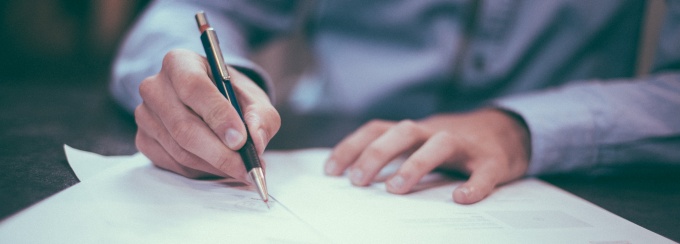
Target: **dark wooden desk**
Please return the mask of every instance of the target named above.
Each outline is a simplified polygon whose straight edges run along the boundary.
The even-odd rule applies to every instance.
[[[108,95],[104,75],[94,77],[60,78],[61,82],[44,78],[40,80],[0,80],[0,218],[5,218],[78,182],[67,162],[62,148],[63,144],[105,155],[127,155],[135,153],[134,139],[135,127],[133,118],[116,107]],[[680,167],[654,167],[650,168],[626,168],[615,174],[598,177],[571,175],[548,176],[543,179],[639,225],[676,241],[680,241],[680,185],[679,181]]]

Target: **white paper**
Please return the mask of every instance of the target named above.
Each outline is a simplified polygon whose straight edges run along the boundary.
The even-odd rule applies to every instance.
[[[375,183],[368,187],[354,187],[345,177],[329,177],[322,174],[323,163],[328,156],[329,150],[309,150],[291,153],[281,152],[267,154],[270,186],[279,201],[283,202],[291,211],[331,239],[341,243],[558,243],[675,243],[556,187],[537,179],[524,179],[501,187],[486,199],[473,205],[461,205],[453,202],[451,196],[453,190],[462,182],[448,182],[432,175],[423,190],[406,195],[397,195],[386,193],[384,183]],[[285,179],[285,175],[296,175],[290,179]]]
[[[254,191],[232,182],[190,180],[156,168],[143,156],[129,156],[98,174],[0,223],[0,243],[97,243],[148,243],[263,242],[286,243],[516,243],[675,243],[555,187],[536,179],[525,179],[503,186],[482,202],[472,205],[458,205],[451,200],[451,192],[459,183],[432,174],[419,191],[406,195],[395,195],[385,192],[383,183],[376,183],[368,187],[353,187],[345,177],[325,177],[322,172],[323,163],[328,155],[329,149],[312,149],[299,151],[266,153],[268,187],[273,198],[272,210],[267,210]]]
[[[191,180],[154,167],[145,157],[130,156],[90,178],[0,223],[0,243],[226,243],[287,243],[318,243],[323,241],[321,236],[274,200],[270,202],[270,209],[259,199],[259,195],[241,184],[227,181],[207,181]],[[83,158],[84,154],[75,157]],[[69,152],[83,153],[73,150]]]
[[[117,164],[126,160],[134,160],[135,157],[139,157],[143,158],[144,156],[140,153],[130,156],[104,156],[94,153],[75,149],[67,145],[64,145],[64,150],[68,161],[77,178],[81,181],[88,179],[101,172]]]

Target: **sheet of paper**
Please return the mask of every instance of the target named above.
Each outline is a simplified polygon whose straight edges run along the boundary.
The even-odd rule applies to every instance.
[[[354,187],[345,177],[329,177],[323,175],[323,163],[329,155],[329,150],[319,149],[291,153],[283,152],[267,154],[269,186],[275,196],[300,218],[331,239],[341,243],[554,243],[675,243],[630,222],[571,194],[537,179],[525,179],[501,187],[488,198],[479,203],[471,205],[462,205],[452,202],[451,193],[461,183],[433,175],[420,185],[421,190],[407,195],[397,195],[386,193],[384,183],[375,183],[369,187]]]
[[[110,167],[114,166],[118,163],[127,160],[134,160],[135,157],[139,157],[143,158],[144,156],[140,153],[130,156],[103,156],[98,154],[80,150],[71,147],[67,145],[64,145],[64,150],[69,164],[79,180],[83,181],[92,177],[97,174],[102,172]]]
[[[189,180],[153,167],[145,157],[139,155],[122,158],[115,165],[60,193],[0,223],[0,243],[67,242],[158,242],[181,243],[221,242],[364,243],[590,243],[669,243],[673,242],[537,179],[522,180],[502,187],[486,200],[474,205],[460,205],[451,201],[450,194],[459,183],[436,175],[430,175],[419,191],[403,196],[386,193],[382,182],[361,188],[353,187],[345,177],[325,177],[322,172],[323,163],[328,155],[329,149],[311,149],[291,152],[270,152],[266,154],[268,184],[274,200],[271,210],[267,210],[254,191],[234,182]]]
[[[270,201],[271,210],[262,203],[257,193],[237,182],[191,180],[154,167],[145,157],[131,156],[100,173],[0,223],[0,243],[224,243],[256,243],[269,242],[318,243],[324,241],[321,236],[275,201]]]

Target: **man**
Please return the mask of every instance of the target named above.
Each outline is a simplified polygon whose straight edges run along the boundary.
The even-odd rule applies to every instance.
[[[668,1],[664,25],[650,76],[633,78],[644,11],[644,1],[458,1],[428,0],[424,1],[320,1],[303,14],[304,22],[296,18],[294,1],[200,1],[159,1],[152,4],[130,34],[120,52],[114,68],[112,88],[115,98],[134,113],[139,128],[136,140],[138,148],[158,166],[189,177],[198,177],[209,174],[246,180],[245,170],[236,151],[244,144],[245,130],[235,111],[212,84],[193,17],[198,10],[206,11],[219,36],[226,60],[231,66],[234,85],[253,139],[260,155],[281,126],[281,117],[268,96],[274,86],[263,71],[247,58],[251,51],[303,24],[315,58],[315,66],[299,84],[290,105],[302,118],[322,118],[320,125],[296,131],[298,136],[310,135],[335,143],[339,135],[346,136],[334,149],[325,167],[327,175],[340,175],[347,171],[352,183],[360,186],[369,184],[380,169],[394,158],[406,154],[409,158],[387,182],[387,191],[399,194],[407,193],[423,175],[436,168],[457,170],[469,174],[470,178],[453,192],[453,199],[461,204],[481,201],[497,185],[528,175],[583,170],[629,162],[680,163],[680,34],[680,1]]]

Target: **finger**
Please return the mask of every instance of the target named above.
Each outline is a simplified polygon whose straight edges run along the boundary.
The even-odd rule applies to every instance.
[[[203,177],[208,176],[208,173],[183,166],[176,161],[163,149],[159,143],[147,135],[143,133],[138,133],[135,140],[138,149],[148,158],[149,158],[154,165],[160,168],[179,174],[188,178],[192,178],[194,179]]]
[[[251,138],[256,148],[257,153],[261,158],[267,145],[280,128],[281,120],[279,113],[272,104],[264,90],[246,76],[231,67],[227,67],[230,71],[232,78],[232,82],[235,94],[242,110],[244,120],[247,125],[247,132]],[[266,164],[263,159],[262,166],[266,169]]]
[[[261,87],[259,86],[247,76],[230,66],[229,65],[228,69],[232,77],[232,81],[233,87],[239,103],[254,104],[271,104],[269,97]]]
[[[483,166],[473,170],[471,175],[467,182],[456,188],[453,193],[453,198],[455,202],[463,204],[472,204],[480,201],[490,194],[499,182],[502,174],[492,163],[482,163]]]
[[[221,172],[202,159],[180,147],[161,123],[159,118],[148,109],[146,105],[143,102],[135,111],[135,119],[138,125],[138,134],[142,134],[154,139],[151,141],[147,140],[142,142],[157,143],[163,148],[164,152],[170,155],[173,159],[173,161],[185,167],[215,175],[223,177],[229,176],[223,172]]]
[[[427,137],[425,132],[415,123],[409,120],[404,120],[393,126],[366,147],[354,164],[351,168],[349,175],[350,179],[354,185],[363,186],[368,185],[380,171],[383,167],[406,151],[419,146],[423,143]]]
[[[279,130],[281,123],[281,119],[276,109],[270,105],[254,105],[252,106],[248,106],[244,114],[244,118],[247,124],[250,135],[256,147],[258,154],[262,155],[268,143]]]
[[[364,148],[372,142],[376,138],[385,132],[392,124],[391,122],[375,120],[364,125],[341,141],[333,150],[328,160],[326,161],[324,169],[327,175],[341,175],[345,170],[348,167],[359,157]]]
[[[456,138],[445,132],[441,132],[435,134],[429,139],[404,162],[396,173],[386,181],[386,187],[389,192],[400,194],[408,193],[420,180],[424,176],[430,172],[445,161],[459,158],[464,153],[460,144]]]
[[[240,117],[235,109],[227,99],[221,94],[208,74],[209,72],[209,66],[204,58],[197,54],[189,51],[181,50],[175,50],[168,53],[164,58],[162,71],[170,82],[175,92],[183,104],[187,106],[197,114],[214,132],[226,146],[233,150],[237,150],[243,146],[245,142],[246,130]]]
[[[246,173],[242,161],[238,155],[223,144],[217,135],[193,112],[181,103],[174,92],[174,90],[165,84],[163,79],[146,79],[140,86],[140,94],[144,99],[144,104],[159,117],[163,125],[177,144],[182,148],[190,153],[195,155],[207,162],[218,170],[230,176],[242,181],[246,181]]]
[[[268,143],[271,139],[279,130],[281,123],[280,116],[272,104],[264,90],[249,78],[237,70],[230,67],[228,68],[232,77],[232,82],[236,96],[241,107],[246,124],[251,137],[256,147],[258,154],[262,155]]]

